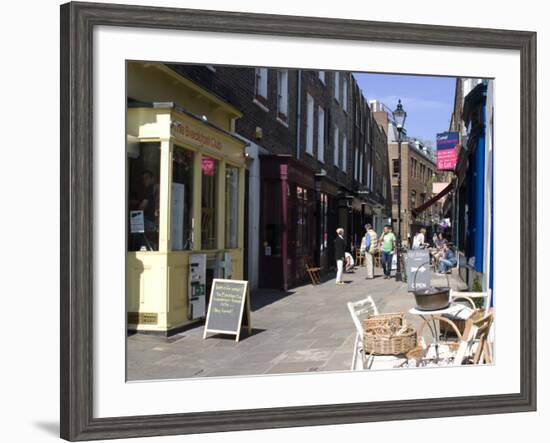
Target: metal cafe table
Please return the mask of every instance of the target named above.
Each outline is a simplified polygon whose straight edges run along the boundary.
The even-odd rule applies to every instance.
[[[439,334],[438,321],[442,321],[450,325],[460,340],[462,336],[457,326],[451,319],[455,319],[466,320],[471,317],[474,311],[470,308],[460,303],[451,303],[447,308],[438,310],[420,310],[416,308],[412,308],[407,312],[410,314],[419,316],[425,323],[428,327],[432,336],[434,346],[436,355],[436,360],[440,361],[439,349],[440,343]]]

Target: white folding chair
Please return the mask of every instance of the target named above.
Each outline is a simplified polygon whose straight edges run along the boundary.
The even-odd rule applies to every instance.
[[[356,334],[355,338],[351,370],[360,370],[364,369],[363,333],[363,329],[361,321],[361,317],[367,318],[368,316],[380,314],[371,296],[369,296],[364,299],[356,302],[348,302],[347,304],[349,311],[356,329]]]

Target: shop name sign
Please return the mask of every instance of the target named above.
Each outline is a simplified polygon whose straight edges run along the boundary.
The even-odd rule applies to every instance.
[[[437,134],[437,169],[442,170],[454,170],[456,166],[458,155],[459,136],[458,132],[446,132]]]
[[[219,150],[222,150],[223,146],[222,142],[218,139],[206,133],[199,128],[191,125],[185,122],[173,121],[171,124],[171,128],[173,133],[183,138],[200,145],[212,148]]]

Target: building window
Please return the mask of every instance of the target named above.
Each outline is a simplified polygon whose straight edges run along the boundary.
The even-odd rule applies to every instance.
[[[334,157],[333,159],[334,165],[338,167],[339,165],[339,131],[338,127],[334,127],[334,134],[333,147],[334,145],[333,153]]]
[[[152,143],[141,143],[131,146],[128,153],[129,160],[128,215],[129,219],[128,226],[128,251],[157,251],[159,234],[159,205],[160,189],[159,185],[160,167],[160,143],[154,142]]]
[[[318,74],[319,74],[319,78],[324,85],[325,83],[325,71],[319,71]]]
[[[317,157],[319,161],[324,162],[325,138],[325,113],[323,108],[319,106],[318,109],[318,124],[317,129],[318,127],[317,148]]]
[[[416,192],[414,189],[411,193],[410,198],[411,198],[410,203],[410,207],[412,208],[416,208]]]
[[[360,154],[359,159],[359,179],[360,183],[364,183],[363,169],[364,157],[364,153],[363,150]]]
[[[373,183],[374,179],[373,175],[373,166],[371,162],[369,166],[370,170],[370,188],[372,191],[373,187]]]
[[[306,121],[306,152],[313,155],[313,145],[314,123],[314,101],[311,95],[307,94],[307,98]]]
[[[359,172],[359,151],[357,147],[355,147],[354,152],[354,179],[357,180],[358,180]]]
[[[370,180],[371,171],[370,164],[370,160],[367,160],[367,166],[366,164],[367,170],[367,174],[366,181],[367,187],[370,191],[371,187]]]
[[[392,175],[395,177],[399,176],[399,159],[392,159]]]
[[[347,77],[344,76],[343,79],[343,93],[342,102],[344,111],[348,112],[348,81]]]
[[[238,212],[239,202],[239,169],[233,166],[227,165],[226,170],[225,197],[225,248],[238,248],[238,243],[239,210]]]
[[[193,214],[193,160],[194,154],[190,151],[174,145],[172,157],[172,175],[171,210],[171,249],[174,251],[192,249],[193,245],[192,216]]]
[[[268,68],[255,68],[255,95],[257,99],[261,99],[263,102],[267,102],[267,84]]]
[[[340,101],[340,73],[338,72],[334,72],[334,97],[339,103]]]
[[[202,173],[202,192],[201,227],[201,249],[205,250],[212,249],[216,249],[217,245],[216,243],[217,239],[216,233],[217,223],[216,211],[217,193],[218,165],[218,161],[208,156],[203,156],[201,165]]]
[[[396,203],[399,201],[399,188],[398,186],[394,186],[392,187],[393,191],[393,202]]]
[[[279,70],[277,74],[277,116],[286,123],[288,120],[288,70]]]
[[[342,163],[343,161],[342,168],[345,173],[347,170],[347,139],[345,135],[343,135],[342,148]]]

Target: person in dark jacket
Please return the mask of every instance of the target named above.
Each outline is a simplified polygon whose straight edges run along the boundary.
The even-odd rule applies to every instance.
[[[345,241],[343,236],[345,231],[341,228],[336,229],[337,236],[334,242],[334,250],[337,267],[336,284],[344,284],[342,279],[343,273],[343,267],[345,256]]]

